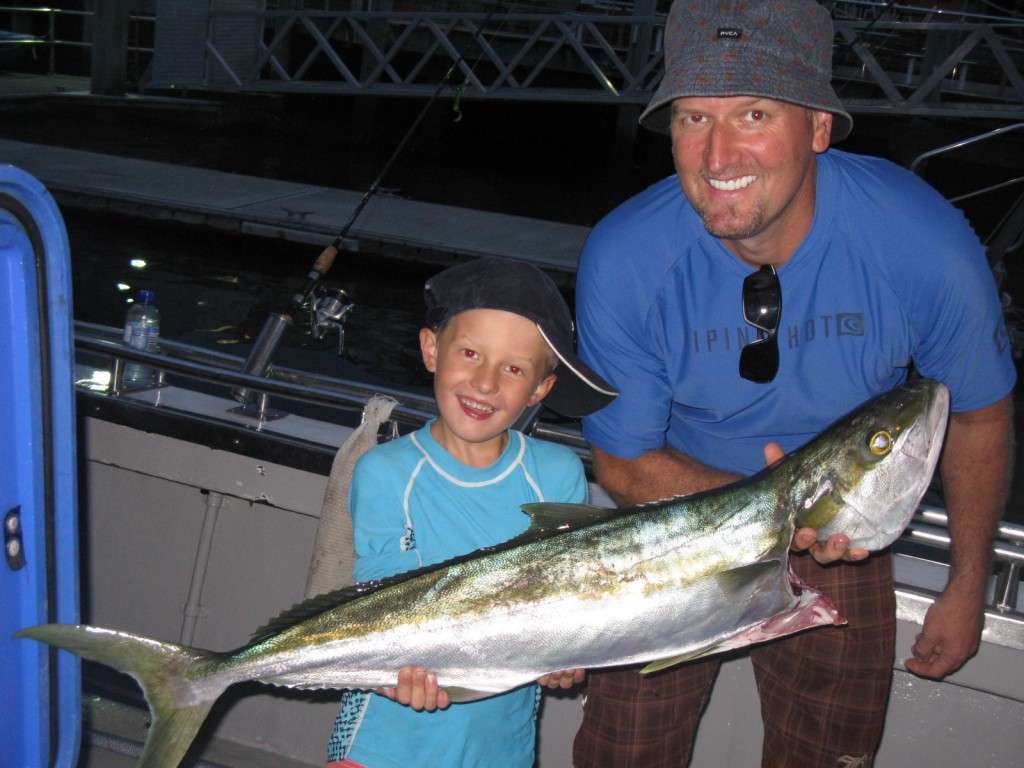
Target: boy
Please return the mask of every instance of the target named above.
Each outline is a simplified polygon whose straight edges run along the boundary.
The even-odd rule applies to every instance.
[[[450,268],[429,279],[425,287],[427,321],[419,336],[424,365],[433,373],[438,417],[414,433],[369,451],[356,464],[350,494],[356,554],[355,576],[358,582],[387,576],[440,562],[511,538],[526,530],[529,521],[518,505],[535,501],[586,502],[587,484],[579,459],[568,448],[538,441],[510,429],[524,411],[548,397],[548,405],[567,416],[586,415],[614,399],[615,391],[574,356],[572,316],[553,282],[541,270],[524,263],[484,258]],[[421,668],[406,667],[398,673],[398,687],[375,692],[346,690],[328,746],[329,768],[404,768],[410,765],[449,766],[533,766],[539,686],[531,685],[478,701],[452,706],[434,676]],[[568,687],[583,676],[576,670],[544,676],[539,682],[554,687]]]

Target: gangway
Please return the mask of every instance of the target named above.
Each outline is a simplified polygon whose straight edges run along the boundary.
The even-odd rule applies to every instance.
[[[389,3],[391,11],[290,9],[266,0],[158,2],[151,87],[238,92],[332,94],[424,97],[431,94],[443,73],[461,56],[450,97],[637,105],[647,103],[662,75],[665,14],[655,11],[666,4],[643,0],[608,10],[606,4],[589,3],[581,13],[556,6],[547,11],[511,3],[479,3],[480,11],[437,11],[421,3]],[[947,12],[910,4],[850,0],[833,3],[836,88],[851,112],[936,116],[988,117],[1017,120],[1024,119],[1024,16],[983,12]]]

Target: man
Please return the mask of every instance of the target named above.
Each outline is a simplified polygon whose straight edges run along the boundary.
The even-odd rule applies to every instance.
[[[1016,379],[997,296],[980,244],[961,215],[917,177],[889,163],[828,148],[849,133],[853,124],[830,85],[832,26],[828,12],[810,0],[752,1],[678,0],[670,12],[665,38],[666,74],[640,123],[670,134],[676,174],[627,201],[595,227],[581,257],[577,302],[582,357],[621,393],[614,403],[583,421],[600,482],[622,506],[707,489],[752,473],[785,450],[793,450],[856,405],[903,382],[912,368],[950,386],[952,413],[940,469],[953,544],[949,582],[928,613],[906,668],[921,676],[940,678],[962,665],[979,644],[992,535],[1006,498],[1012,437],[1010,394]],[[894,652],[895,610],[890,554],[848,550],[845,536],[814,545],[812,530],[800,530],[794,538],[793,568],[806,581],[833,597],[850,624],[817,630],[751,649],[765,727],[763,766],[870,766],[881,736]],[[574,757],[577,766],[680,766],[688,763],[698,720],[719,666],[715,658],[644,677],[632,669],[592,673]]]

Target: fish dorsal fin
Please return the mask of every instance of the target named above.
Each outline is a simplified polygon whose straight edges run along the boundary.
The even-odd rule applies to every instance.
[[[399,576],[360,583],[321,594],[295,604],[282,612],[254,632],[250,639],[250,645],[255,645],[291,626],[383,587],[409,578],[417,572],[411,572]]]
[[[554,503],[542,502],[521,505],[521,509],[532,518],[530,527],[524,536],[528,537],[532,534],[542,534],[550,532],[558,532],[588,526],[621,516],[622,511],[615,508],[607,508],[581,504]]]

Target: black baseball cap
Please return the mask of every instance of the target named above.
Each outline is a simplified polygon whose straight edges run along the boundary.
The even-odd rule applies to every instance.
[[[558,359],[556,383],[544,402],[555,411],[565,416],[584,416],[610,403],[618,393],[576,356],[574,349],[574,325],[570,311],[552,279],[538,268],[526,262],[493,258],[480,258],[445,269],[427,280],[424,291],[427,310],[426,326],[436,329],[461,312],[473,309],[492,309],[508,311],[522,316],[535,323],[542,337]]]

